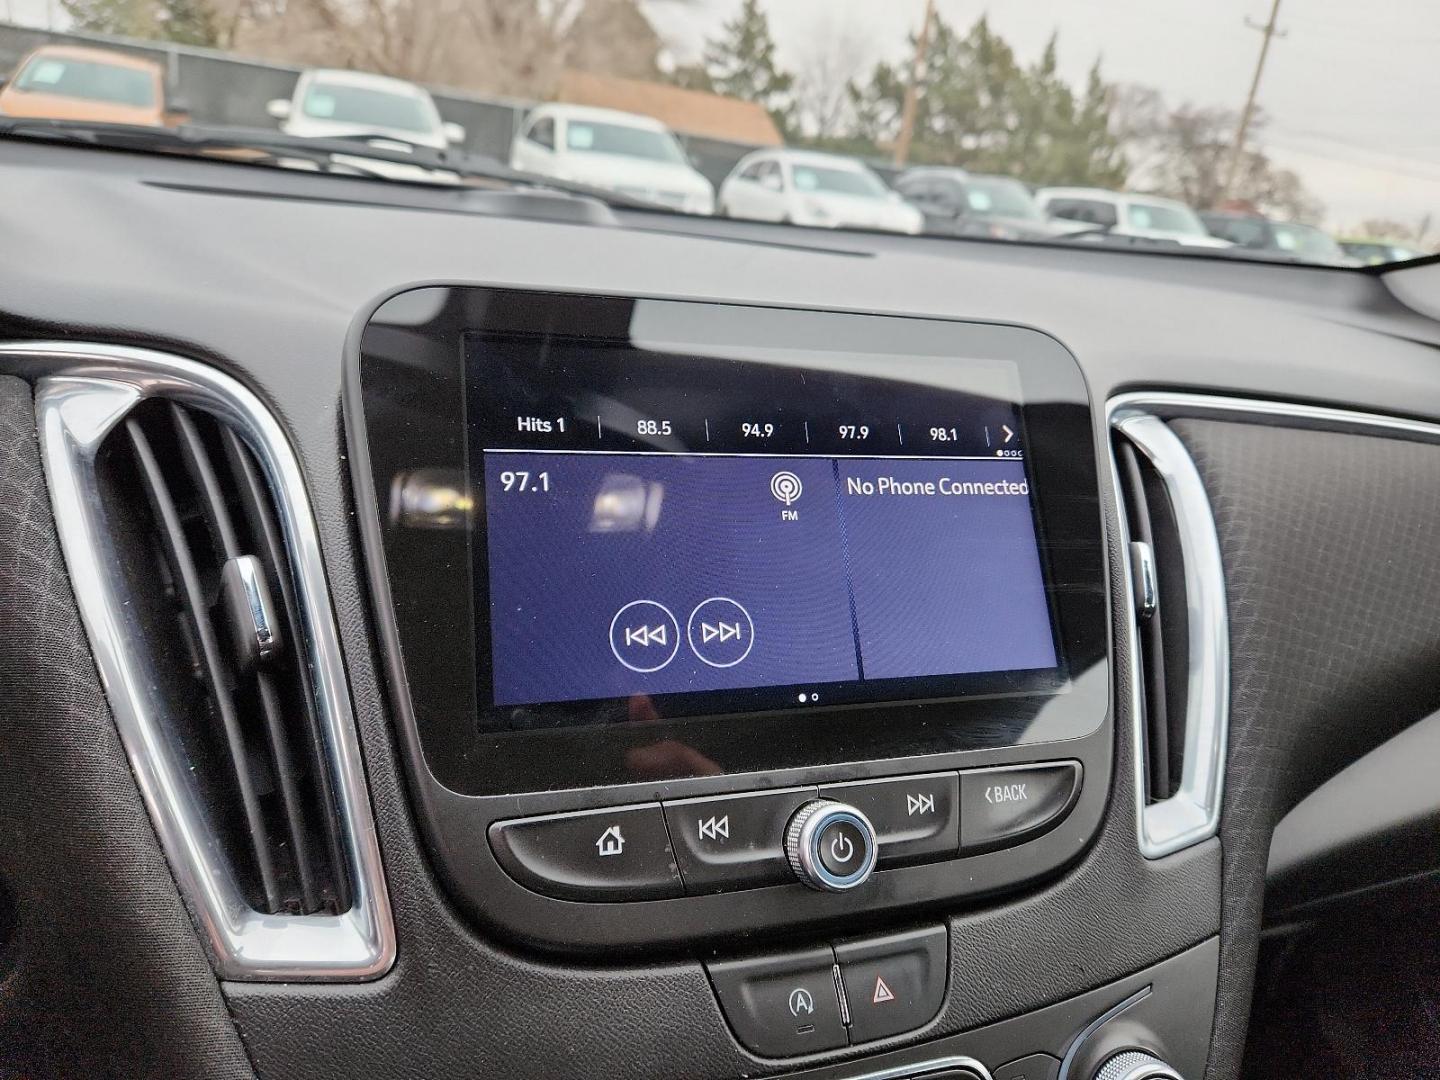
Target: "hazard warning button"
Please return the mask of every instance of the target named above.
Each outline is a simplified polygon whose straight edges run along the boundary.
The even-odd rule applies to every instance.
[[[922,1027],[937,1015],[945,999],[949,954],[947,930],[943,925],[922,930],[837,944],[835,954],[841,970],[850,1019],[850,1037],[852,1044],[893,1036]]]

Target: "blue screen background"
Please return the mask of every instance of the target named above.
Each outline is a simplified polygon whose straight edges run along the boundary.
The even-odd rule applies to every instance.
[[[1023,493],[1026,477],[1021,460],[897,459],[485,451],[483,456],[494,704],[505,705],[780,686],[815,687],[858,680],[1046,669],[1058,666],[1030,502],[1026,494],[943,495],[934,489],[945,482],[1007,483]],[[771,490],[778,472],[792,472],[804,490],[787,504]],[[880,494],[883,480],[913,486],[910,494]]]

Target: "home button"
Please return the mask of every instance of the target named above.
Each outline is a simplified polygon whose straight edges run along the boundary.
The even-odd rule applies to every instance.
[[[657,899],[681,896],[683,890],[659,804],[553,815],[495,823],[489,831],[491,845],[500,863],[512,877],[539,893],[566,899],[604,901]]]

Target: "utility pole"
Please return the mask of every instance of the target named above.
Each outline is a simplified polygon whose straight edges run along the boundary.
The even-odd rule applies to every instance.
[[[1248,27],[1262,31],[1262,45],[1250,86],[1235,135],[1225,180],[1220,193],[1222,201],[1230,196],[1234,189],[1244,151],[1245,140],[1253,115],[1259,87],[1272,39],[1277,36],[1283,38],[1285,33],[1276,29],[1281,0],[1273,0],[1268,22],[1262,26],[1245,19]]]
[[[917,108],[919,84],[928,48],[931,24],[934,16],[934,0],[926,0],[923,19],[910,69],[909,83],[905,94],[902,111],[901,127],[894,149],[893,163],[896,168],[903,168],[907,161],[912,140]]]

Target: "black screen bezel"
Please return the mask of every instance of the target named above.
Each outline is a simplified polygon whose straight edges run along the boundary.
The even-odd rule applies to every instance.
[[[381,305],[362,331],[356,372],[361,415],[348,418],[360,428],[369,505],[361,511],[376,514],[383,566],[382,615],[392,618],[414,724],[427,767],[443,785],[464,794],[491,795],[746,773],[1077,738],[1100,727],[1109,704],[1107,593],[1095,440],[1088,395],[1077,363],[1055,340],[1037,331],[995,324],[654,299],[467,287],[429,287],[401,293]],[[737,713],[585,727],[535,727],[499,733],[478,730],[474,658],[490,641],[478,640],[470,535],[483,539],[483,520],[466,531],[397,529],[389,524],[392,477],[415,468],[466,469],[464,370],[466,332],[561,332],[615,341],[626,334],[637,303],[673,306],[695,349],[790,347],[852,352],[867,341],[884,350],[888,364],[904,365],[907,356],[980,357],[1013,361],[1020,375],[1029,476],[1059,655],[1073,678],[1064,691]]]

